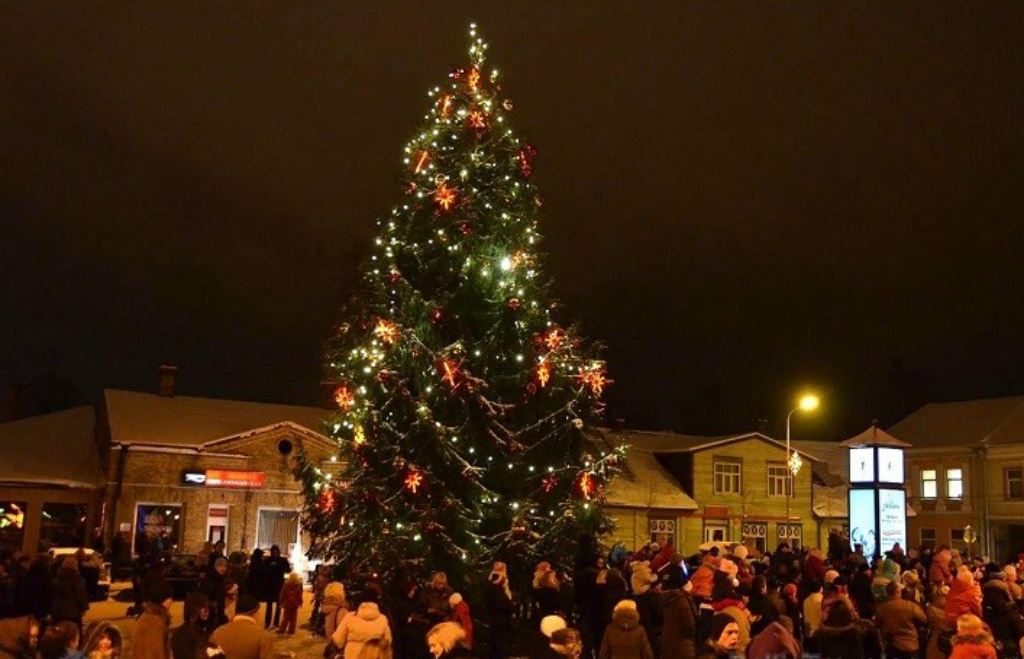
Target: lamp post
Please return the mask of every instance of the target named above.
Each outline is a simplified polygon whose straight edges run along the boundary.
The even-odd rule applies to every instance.
[[[800,399],[799,404],[786,415],[786,454],[787,476],[788,485],[786,495],[786,536],[789,540],[790,508],[794,485],[794,477],[799,471],[802,465],[802,461],[797,453],[791,451],[791,416],[798,411],[810,412],[819,406],[819,397],[812,395],[806,395]]]

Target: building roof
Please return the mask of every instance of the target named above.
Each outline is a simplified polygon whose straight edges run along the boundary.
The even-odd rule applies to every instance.
[[[785,443],[758,432],[752,432],[726,435],[706,436],[683,435],[670,432],[660,432],[625,430],[613,432],[617,440],[637,448],[656,453],[692,453],[739,441],[758,440],[773,444],[784,449]],[[818,457],[798,447],[796,442],[791,442],[791,448],[804,458],[815,462],[820,461]]]
[[[697,511],[698,506],[694,500],[684,492],[682,487],[661,465],[652,452],[634,447],[629,449],[626,455],[627,469],[623,469],[611,482],[606,491],[607,504],[632,507]]]
[[[838,442],[800,440],[791,442],[791,446],[798,451],[817,456],[820,460],[812,463],[813,472],[824,485],[832,487],[848,485],[849,463],[849,449]]]
[[[889,432],[911,444],[914,448],[961,447],[977,446],[983,442],[994,445],[1024,442],[1024,395],[1009,398],[987,399],[947,403],[932,403],[922,407],[890,428]]]
[[[95,428],[95,413],[90,405],[59,412],[0,424],[0,482],[8,484],[27,484],[77,488],[97,488],[103,486],[105,479],[94,434]]]
[[[219,440],[239,436],[254,430],[289,422],[307,429],[319,435],[324,435],[323,424],[329,412],[320,408],[183,396],[165,396],[149,393],[107,389],[104,393],[112,443],[197,447]]]
[[[908,443],[903,441],[881,429],[873,424],[864,431],[855,436],[841,442],[840,445],[847,448],[870,446],[887,446],[905,448],[912,446]]]

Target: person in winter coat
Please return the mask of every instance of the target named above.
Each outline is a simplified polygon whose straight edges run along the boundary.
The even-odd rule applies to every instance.
[[[1004,579],[1004,573],[995,565],[991,565],[987,571],[988,579],[982,587],[982,619],[991,631],[999,656],[1004,657],[1018,656],[1020,643],[1024,630],[1016,602],[1011,600],[1008,587]]]
[[[952,641],[952,651],[948,659],[997,659],[997,652],[991,635],[985,630],[983,622],[976,616],[972,614],[964,614],[957,619],[957,632]]]
[[[599,636],[603,637],[604,630],[611,621],[614,608],[617,603],[627,597],[627,585],[621,571],[616,568],[609,568],[603,576],[598,576],[597,587],[601,605],[600,610],[599,628],[600,632]]]
[[[535,570],[533,584],[533,594],[537,616],[540,620],[549,615],[557,615],[562,613],[561,590],[561,584],[555,572],[547,562],[541,562]]]
[[[980,618],[982,614],[981,603],[981,593],[974,581],[972,572],[965,566],[961,566],[958,570],[957,575],[949,589],[945,602],[945,627],[955,629],[959,616],[966,614],[972,614]]]
[[[687,578],[681,567],[677,565],[670,565],[665,568],[660,596],[663,623],[662,627],[660,655],[663,659],[696,659],[697,610],[691,594],[686,590]]]
[[[77,560],[70,556],[64,559],[53,583],[51,612],[53,621],[67,620],[73,622],[81,631],[83,614],[89,609],[89,600],[85,580],[80,574]]]
[[[875,618],[880,630],[887,657],[895,659],[915,659],[919,652],[919,630],[928,624],[923,608],[917,604],[901,597],[901,582],[894,581],[887,586],[889,599],[877,606]]]
[[[632,573],[630,579],[633,596],[638,596],[646,594],[650,589],[652,585],[658,581],[658,578],[652,570],[651,565],[651,561],[640,561],[632,563]]]
[[[157,586],[153,587],[144,595],[143,610],[138,619],[132,639],[131,652],[132,659],[171,659],[171,650],[169,640],[170,617],[169,610],[173,601],[171,588],[165,584],[161,587]]]
[[[339,581],[331,581],[324,589],[323,599],[321,608],[324,618],[324,633],[329,639],[333,634],[339,621],[347,613],[348,605],[346,597],[344,585]]]
[[[226,610],[227,586],[226,576],[228,568],[227,559],[221,556],[216,558],[203,576],[198,588],[209,600],[211,607],[211,615],[214,627],[219,626],[228,622]]]
[[[446,657],[466,656],[464,641],[464,630],[458,623],[447,621],[434,626],[428,631],[426,638],[429,650],[434,659],[442,659]]]
[[[266,571],[264,559],[264,553],[262,549],[256,548],[252,553],[249,560],[249,564],[245,579],[240,588],[240,594],[250,594],[262,602],[265,598],[264,594],[266,589]]]
[[[777,622],[780,614],[776,607],[768,598],[767,580],[762,574],[753,579],[751,587],[751,594],[748,601],[747,607],[752,617],[750,633],[751,638],[755,637],[772,623]]]
[[[468,603],[463,598],[460,593],[454,593],[449,597],[449,602],[451,609],[450,617],[452,621],[457,623],[464,629],[464,634],[463,643],[467,649],[472,649],[473,645],[473,626],[472,619]]]
[[[600,646],[599,659],[653,659],[653,653],[644,629],[640,624],[640,620],[635,603],[629,600],[623,600],[614,607],[611,622],[606,629]]]
[[[210,643],[223,649],[224,659],[274,659],[273,638],[268,632],[260,627],[257,618],[260,606],[259,600],[249,593],[239,596],[236,608],[236,614],[230,622],[217,628],[210,637]]]
[[[951,560],[951,551],[947,548],[943,548],[934,555],[928,575],[929,586],[932,592],[941,587],[951,587],[954,579],[950,566]]]
[[[551,637],[550,647],[557,655],[559,659],[579,659],[582,652],[582,642],[580,633],[576,630],[568,627],[554,632]]]
[[[39,644],[39,652],[41,659],[84,659],[84,654],[77,648],[80,636],[78,627],[71,620],[64,620],[48,628]]]
[[[505,571],[494,569],[490,575],[484,593],[484,615],[487,622],[490,642],[488,649],[488,659],[503,659],[507,656],[512,613],[514,608],[510,593],[506,590],[507,582],[507,575]]]
[[[432,625],[445,621],[450,612],[450,604],[449,600],[453,592],[448,583],[447,575],[443,572],[435,572],[426,586],[422,589],[422,593],[427,615]]]
[[[794,637],[787,628],[778,622],[772,622],[753,638],[747,652],[747,659],[798,659],[802,656],[800,644]]]
[[[1007,584],[1010,594],[1012,600],[1019,603],[1024,597],[1021,585],[1017,583],[1018,574],[1017,569],[1013,564],[1009,564],[1003,567],[1004,580]]]
[[[31,616],[21,616],[0,619],[0,659],[32,659],[36,658],[41,629],[39,621]]]
[[[701,647],[697,659],[727,659],[732,656],[736,649],[739,631],[735,620],[727,614],[719,613],[713,616],[709,629],[709,637]]]
[[[281,555],[280,547],[274,544],[270,550],[270,556],[264,560],[265,588],[263,595],[263,602],[265,602],[265,613],[264,626],[268,629],[279,626],[281,613],[279,606],[275,611],[274,605],[278,603],[281,591],[286,577],[291,571],[291,567],[287,559]]]
[[[298,612],[303,603],[303,584],[301,576],[295,572],[291,572],[280,593],[278,603],[282,613],[281,633],[294,634],[296,630]]]
[[[201,591],[194,591],[187,594],[184,604],[184,623],[172,631],[170,642],[174,659],[205,659],[210,634],[209,621],[211,614],[211,608],[209,600]]]
[[[844,600],[835,600],[827,618],[823,618],[815,636],[817,643],[817,650],[822,656],[831,659],[864,659],[864,643],[860,632],[854,622],[852,613]]]
[[[387,618],[381,613],[378,605],[379,597],[376,591],[368,588],[362,592],[360,598],[361,602],[355,612],[351,612],[345,615],[340,622],[332,637],[333,644],[342,651],[345,659],[357,659],[363,644],[367,641],[373,639],[379,639],[389,646],[392,642],[391,630]]]

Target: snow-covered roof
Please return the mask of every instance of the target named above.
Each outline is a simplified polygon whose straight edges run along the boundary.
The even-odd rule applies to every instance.
[[[875,445],[905,448],[910,447],[910,444],[877,427],[877,425],[872,425],[863,432],[840,443],[843,447],[848,448],[871,446]]]
[[[929,404],[919,409],[890,428],[888,432],[908,442],[915,448],[952,447],[958,446],[963,447],[977,446],[984,441],[991,445],[1018,443],[1024,442],[1024,396]]]
[[[0,482],[7,484],[49,485],[76,488],[96,488],[104,485],[105,477],[100,461],[98,449],[94,436],[95,413],[90,405],[59,412],[0,424]]]
[[[165,396],[149,393],[107,389],[104,393],[112,443],[195,447],[288,422],[323,436],[323,423],[329,413],[321,408],[182,396]]]
[[[626,456],[627,467],[611,481],[606,492],[607,504],[632,507],[683,510],[692,511],[698,508],[696,502],[684,492],[681,486],[661,465],[652,452],[635,447],[628,449]]]
[[[699,451],[741,441],[757,440],[772,444],[784,449],[785,443],[758,432],[751,432],[725,435],[707,436],[684,435],[671,432],[661,432],[624,430],[622,431],[613,431],[617,441],[641,449],[656,453],[685,453]],[[804,458],[814,462],[820,461],[817,456],[797,447],[792,441],[790,446]]]
[[[812,470],[825,485],[835,486],[844,485],[848,482],[849,466],[849,449],[836,442],[800,440],[791,442],[791,447],[799,452],[812,454],[818,457],[820,461],[812,463]]]

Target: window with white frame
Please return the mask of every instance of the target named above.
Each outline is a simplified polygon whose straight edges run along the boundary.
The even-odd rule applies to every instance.
[[[781,497],[789,495],[791,482],[789,470],[785,464],[768,464],[767,471],[768,496],[773,497]]]
[[[962,469],[958,468],[946,469],[946,496],[950,499],[963,499],[963,474]]]
[[[739,494],[741,491],[741,463],[737,461],[716,460],[713,467],[714,480],[713,487],[714,494]]]
[[[921,472],[921,498],[926,499],[933,499],[937,498],[937,471],[934,469],[923,469]]]
[[[1007,499],[1020,499],[1024,498],[1024,469],[1017,467],[1013,467],[1004,469],[1004,497]]]

